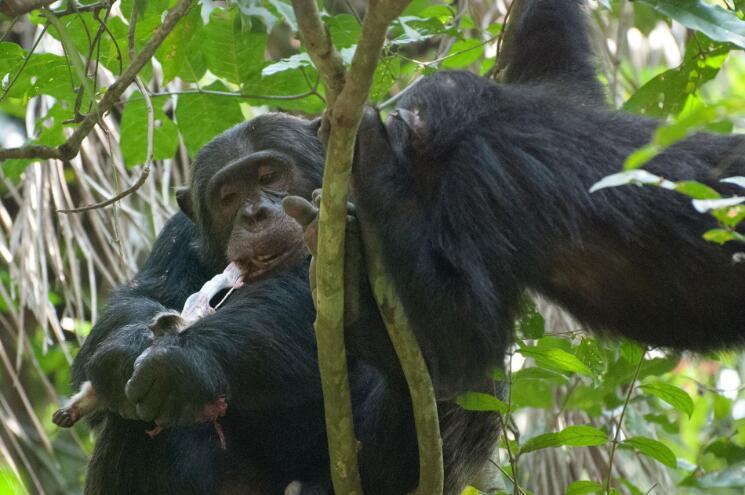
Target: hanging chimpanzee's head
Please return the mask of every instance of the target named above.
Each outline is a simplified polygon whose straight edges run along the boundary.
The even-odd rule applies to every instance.
[[[320,187],[324,156],[323,148],[317,136],[318,121],[309,121],[283,114],[266,114],[234,127],[211,141],[198,154],[193,165],[191,187],[178,191],[177,198],[181,210],[195,222],[200,230],[200,247],[205,261],[214,271],[221,271],[230,260],[238,263],[246,279],[252,279],[297,261],[306,255],[302,228],[282,209],[282,198],[292,194],[310,199],[312,190]]]

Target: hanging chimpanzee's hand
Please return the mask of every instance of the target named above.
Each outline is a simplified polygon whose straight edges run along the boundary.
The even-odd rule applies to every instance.
[[[369,294],[366,268],[364,262],[359,225],[355,213],[355,206],[349,201],[347,205],[346,228],[345,257],[345,324],[348,326],[353,324],[359,319],[361,299]],[[295,219],[304,229],[304,240],[309,251],[313,257],[311,261],[309,277],[314,303],[316,302],[315,258],[317,254],[318,232],[318,214],[322,193],[322,189],[316,189],[312,195],[312,203],[298,196],[288,196],[283,201],[283,206],[287,214]]]
[[[177,336],[166,336],[156,340],[154,344],[138,357],[134,365],[134,371],[125,388],[126,397],[135,405],[138,418],[145,421],[154,421],[158,426],[167,427],[192,424],[210,419],[205,416],[205,410],[209,410],[210,405],[227,393],[227,385],[219,364],[208,354],[183,347]]]

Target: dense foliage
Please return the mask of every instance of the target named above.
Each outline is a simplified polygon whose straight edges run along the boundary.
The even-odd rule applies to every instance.
[[[29,155],[3,161],[0,176],[0,258],[0,326],[0,493],[78,493],[92,439],[83,424],[71,433],[58,431],[49,420],[60,396],[69,394],[69,361],[95,316],[101,292],[126,278],[172,203],[171,176],[183,179],[188,158],[220,132],[270,108],[312,115],[323,111],[325,92],[317,71],[296,35],[297,23],[290,5],[282,0],[199,1],[182,18],[102,124],[103,138],[81,158],[66,162],[57,179],[79,204],[109,197],[112,190],[88,189],[102,175],[122,164],[115,174],[136,178],[147,163],[157,172],[147,180],[162,188],[161,206],[150,197],[127,198],[123,206],[149,212],[131,221],[150,225],[101,235],[100,210],[76,225],[75,233],[96,232],[85,245],[54,210],[27,191],[46,191],[40,170],[58,167]],[[510,493],[691,493],[736,494],[745,489],[745,400],[740,379],[745,362],[735,353],[698,357],[677,355],[627,342],[611,342],[582,332],[572,321],[545,302],[527,300],[507,370],[493,377],[508,384],[505,398],[466,393],[459,400],[465,408],[501,411],[507,426],[495,463],[495,481],[487,484]],[[667,187],[692,197],[692,208],[716,216],[721,228],[702,234],[702,242],[744,242],[734,228],[745,216],[745,197],[724,198],[707,186],[689,181],[675,183],[643,171],[644,162],[698,128],[727,134],[745,129],[745,0],[601,0],[592,4],[593,31],[602,56],[599,62],[613,106],[667,120],[650,144],[630,157],[623,170],[595,187]],[[4,149],[19,144],[9,141],[13,122],[24,120],[28,143],[56,147],[64,143],[151,39],[174,0],[128,0],[85,3],[65,0],[18,18],[0,17],[0,112]],[[376,72],[371,99],[385,110],[393,108],[397,95],[418,78],[446,68],[461,68],[493,76],[507,2],[461,2],[460,6],[414,0],[393,26]],[[324,21],[345,62],[350,62],[359,34],[364,2],[326,2]],[[123,267],[113,274],[88,251],[111,243]],[[39,238],[38,251],[23,251],[27,235]],[[36,228],[19,229],[34,213],[40,217]],[[41,278],[43,298],[27,297]],[[745,187],[745,177],[732,177],[727,180]],[[40,271],[24,270],[31,257]],[[69,267],[84,263],[82,272]]]

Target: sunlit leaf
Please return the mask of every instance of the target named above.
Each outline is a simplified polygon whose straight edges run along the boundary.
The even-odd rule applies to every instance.
[[[503,401],[498,399],[490,394],[475,392],[466,392],[459,395],[456,400],[456,403],[466,410],[477,411],[495,411],[501,413],[506,413],[508,410],[508,405]]]
[[[581,446],[592,446],[605,444],[608,440],[607,434],[600,430],[594,427],[585,425],[574,425],[566,428],[560,432],[556,433],[550,433],[539,435],[528,440],[521,448],[521,453],[526,453],[541,449],[562,446],[578,447]]]
[[[621,447],[635,449],[644,455],[652,458],[673,469],[677,467],[677,462],[674,453],[664,444],[656,440],[645,437],[634,437],[623,441],[619,444]]]
[[[671,384],[662,382],[656,382],[642,385],[640,387],[645,393],[653,395],[667,403],[677,410],[685,413],[689,418],[693,411],[694,405],[693,401],[689,395],[683,390]]]

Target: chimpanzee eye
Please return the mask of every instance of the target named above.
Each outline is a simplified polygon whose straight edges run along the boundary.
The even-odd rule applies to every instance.
[[[238,192],[234,190],[230,189],[223,189],[220,193],[219,200],[221,205],[228,206],[234,204],[237,200],[239,196]]]
[[[260,175],[259,176],[259,183],[262,185],[266,185],[270,184],[276,180],[278,176],[278,173],[274,171],[269,171]]]

